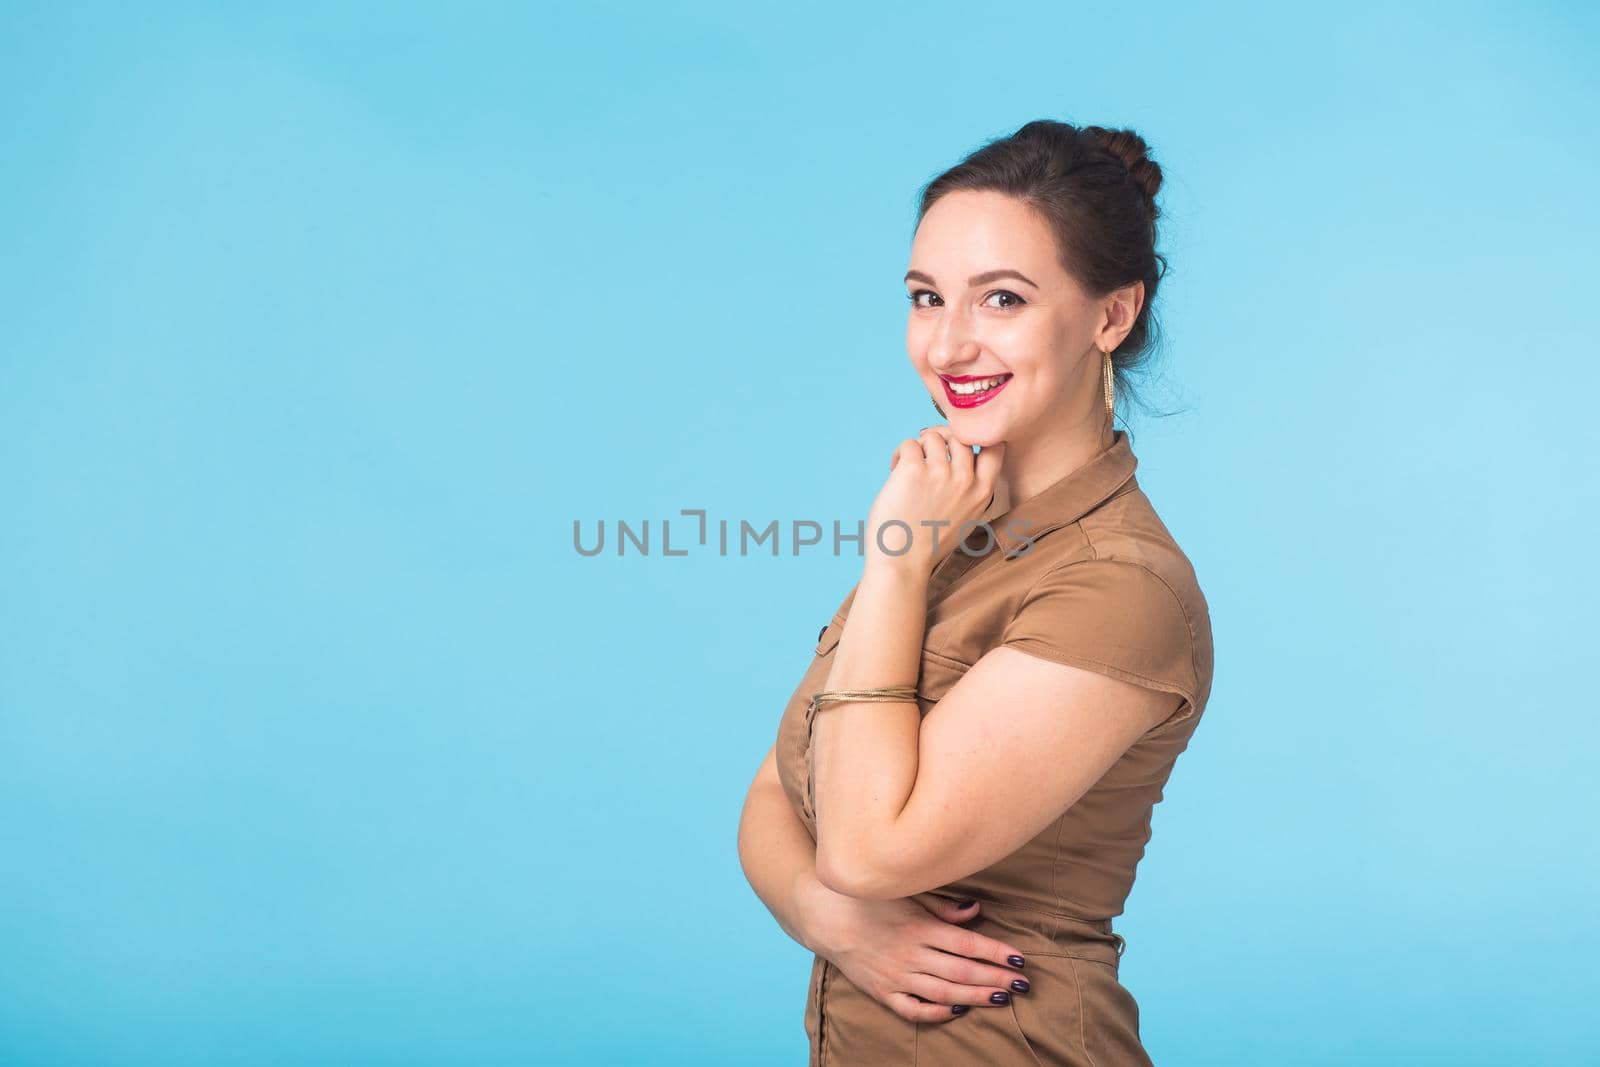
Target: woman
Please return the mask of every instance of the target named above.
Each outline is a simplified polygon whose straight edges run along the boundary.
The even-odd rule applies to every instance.
[[[1137,134],[1040,120],[978,150],[923,190],[908,274],[910,362],[949,421],[900,444],[867,519],[862,576],[824,629],[747,798],[740,829],[740,856],[752,885],[785,930],[816,954],[805,1020],[813,1065],[1099,1064],[1145,1064],[1136,1003],[1117,978],[1123,939],[1113,932],[1149,835],[1151,811],[1197,724],[1212,686],[1209,610],[1190,565],[1138,484],[1128,436],[1113,427],[1117,383],[1146,351],[1150,308],[1165,263],[1155,249],[1159,171]]]

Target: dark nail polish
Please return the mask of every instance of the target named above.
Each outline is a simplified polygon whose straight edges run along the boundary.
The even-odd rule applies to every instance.
[[[1030,990],[1030,985],[1028,981],[1024,979],[1016,979],[1011,982],[1011,988],[1018,993],[1026,993]]]
[[[958,908],[965,909],[974,906],[976,902],[975,900],[968,899],[964,900],[958,900],[957,903]]]
[[[1012,955],[1007,957],[1007,962],[1011,965],[1019,968],[1024,966],[1025,962],[1024,958],[1019,955]]]
[[[997,1005],[1004,1005],[1010,1002],[1010,994],[1003,991],[992,993],[989,999],[993,1003]]]
[[[969,1006],[962,1004],[952,1005],[952,1014],[957,1015],[961,1015],[965,1013],[969,1010]]]

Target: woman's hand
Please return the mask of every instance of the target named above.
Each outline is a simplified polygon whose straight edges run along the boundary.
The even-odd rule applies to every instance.
[[[902,441],[890,459],[891,473],[872,506],[867,524],[865,553],[868,567],[910,568],[924,575],[958,547],[962,538],[961,525],[981,519],[994,498],[1004,452],[1004,442],[986,447],[975,457],[970,446],[958,441],[946,426],[924,428],[917,438]]]
[[[978,915],[981,903],[961,910],[954,901],[929,892],[892,900],[863,900],[836,893],[817,884],[807,917],[818,954],[832,962],[854,985],[907,1020],[918,1022],[945,1022],[957,1017],[953,1005],[996,1006],[991,996],[1002,991],[1011,997],[1027,990],[1022,972],[1006,962],[1009,956],[1023,957],[1019,949],[960,926]],[[1011,985],[1020,979],[1025,985],[1019,990]]]

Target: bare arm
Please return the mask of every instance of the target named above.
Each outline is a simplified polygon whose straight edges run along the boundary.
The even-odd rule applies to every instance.
[[[983,655],[924,718],[916,703],[841,702],[817,711],[812,727],[817,843],[815,870],[823,887],[859,899],[890,899],[920,893],[983,869],[1019,848],[1079,799],[1143,733],[1173,714],[1181,697],[1159,685],[1140,685],[1005,646]],[[871,550],[825,685],[831,691],[916,683],[925,631],[925,605],[932,553],[926,539],[898,557]],[[966,519],[987,498],[998,465],[997,449],[986,448],[975,460],[965,445],[946,446],[943,435],[930,427],[919,442],[903,441],[869,524],[877,529],[883,515]],[[1130,565],[1113,591],[1139,610],[1124,614],[1133,621],[1164,619],[1185,626],[1166,587]],[[1143,608],[1147,592],[1167,609]]]
[[[816,927],[810,906],[823,888],[816,877],[814,841],[786,797],[776,771],[775,748],[768,751],[748,792],[739,824],[738,847],[741,863],[748,881],[784,931],[795,941],[814,952],[822,953],[825,936]]]
[[[788,935],[839,968],[847,979],[907,1020],[926,1023],[946,1023],[974,1006],[994,1007],[996,993],[1027,992],[1027,982],[1013,984],[1024,961],[1021,948],[962,927],[980,910],[976,901],[968,907],[930,893],[894,900],[860,900],[828,890],[815,876],[815,844],[784,793],[776,771],[775,752],[769,751],[751,785],[741,817],[738,840],[741,862],[750,884]]]

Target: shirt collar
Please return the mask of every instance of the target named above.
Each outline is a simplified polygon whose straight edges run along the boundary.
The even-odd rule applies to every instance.
[[[1137,485],[1133,475],[1138,462],[1125,431],[1116,430],[1112,444],[1085,463],[1037,494],[1012,507],[1009,511],[989,521],[998,546],[1006,558],[1015,558],[1018,551],[1051,532],[1077,521],[1129,484]]]

